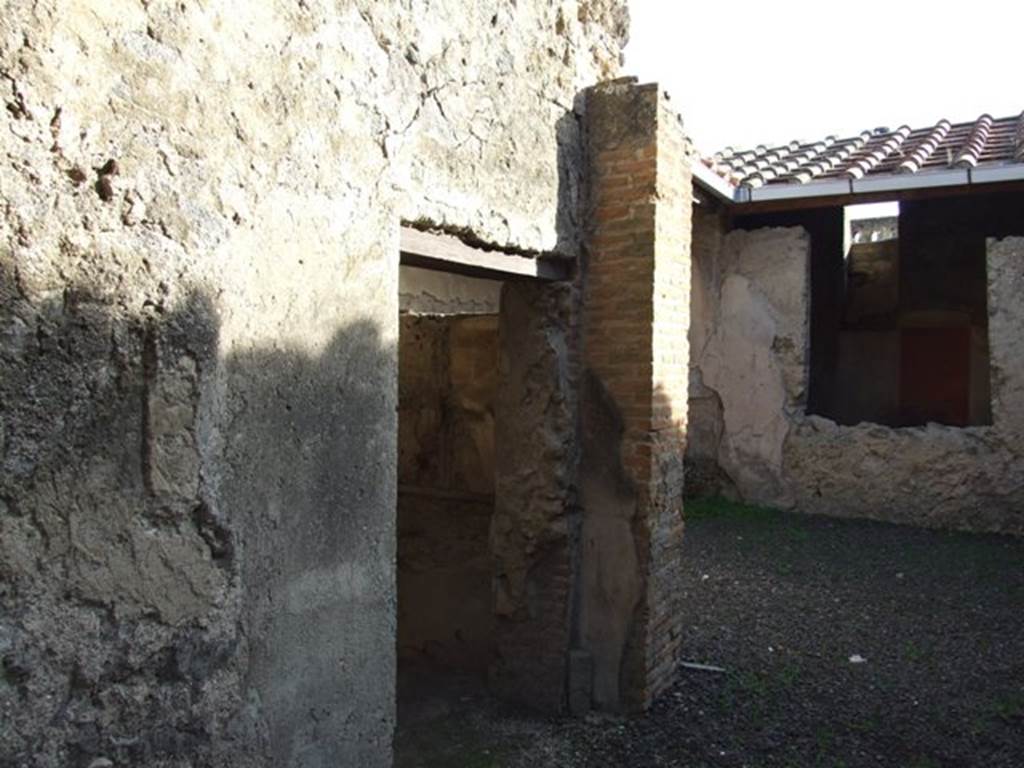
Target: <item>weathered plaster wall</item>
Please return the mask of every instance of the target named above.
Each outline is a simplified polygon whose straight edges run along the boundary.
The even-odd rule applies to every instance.
[[[690,325],[688,339],[691,363],[689,370],[688,417],[685,463],[685,493],[694,497],[716,495],[728,488],[730,481],[719,465],[718,454],[723,428],[722,399],[716,391],[705,385],[701,366],[696,362],[702,358],[714,332],[722,249],[727,228],[722,211],[713,210],[706,204],[694,206],[692,217],[693,233],[690,290]]]
[[[490,687],[502,697],[550,712],[563,711],[567,701],[568,656],[571,642],[572,592],[576,564],[578,508],[576,496],[576,468],[578,461],[576,343],[564,330],[576,328],[579,297],[571,285],[508,281],[501,294],[499,374],[495,420],[495,504],[490,546],[494,557],[494,601],[497,656],[489,671]]]
[[[806,397],[808,349],[809,238],[801,228],[773,228],[752,231],[736,230],[724,236],[720,253],[711,253],[713,263],[702,262],[698,275],[703,296],[700,330],[692,358],[691,381],[701,382],[700,396],[702,400],[718,399],[722,421],[717,423],[718,411],[708,406],[690,415],[691,424],[704,417],[704,424],[693,429],[708,436],[700,448],[707,457],[717,435],[717,463],[741,497],[764,503],[787,505],[793,501],[783,477],[783,450],[793,417],[802,412]]]
[[[1019,437],[1024,429],[1024,366],[1017,348],[1024,325],[1024,309],[1018,297],[1024,275],[1024,238],[989,239],[987,259],[993,426],[959,428],[930,424],[924,427],[893,428],[867,423],[844,427],[826,418],[806,414],[804,403],[808,307],[807,266],[810,248],[801,229],[764,229],[727,234],[717,268],[704,264],[701,269],[716,276],[701,282],[710,289],[713,328],[704,347],[693,351],[694,375],[722,399],[722,421],[716,425],[713,414],[700,416],[707,422],[702,428],[693,424],[695,416],[706,411],[691,411],[691,431],[721,432],[717,457],[735,493],[749,502],[794,507],[805,512],[873,518],[932,526],[1024,533],[1024,476]]]
[[[582,151],[573,101],[580,88],[616,69],[626,16],[619,2],[503,3],[148,2],[7,3],[0,15],[0,78],[4,103],[0,131],[0,349],[5,373],[0,381],[0,586],[0,754],[16,764],[89,766],[96,759],[136,765],[388,765],[394,714],[397,221],[426,221],[519,249],[573,249]]]
[[[1024,467],[1020,440],[1024,427],[1024,365],[1018,346],[1024,330],[1024,307],[1020,300],[1024,279],[1024,238],[989,240],[987,254],[989,325],[993,426],[959,428],[930,424],[925,427],[894,429],[868,424],[842,428],[824,419],[809,417],[797,424],[787,443],[785,467],[798,507],[809,511],[870,517],[935,526],[1024,533]]]
[[[493,660],[494,620],[491,580],[493,570],[489,534],[494,505],[494,411],[498,371],[498,315],[442,317],[402,316],[400,323],[399,362],[398,647],[399,657],[430,660],[445,665],[484,672]]]
[[[498,314],[500,306],[501,281],[478,278],[402,265],[399,269],[399,306],[401,312],[422,315]]]

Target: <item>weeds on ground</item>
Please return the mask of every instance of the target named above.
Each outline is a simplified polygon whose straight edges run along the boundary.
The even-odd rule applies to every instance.
[[[750,522],[777,522],[779,511],[772,508],[751,505],[729,500],[721,497],[701,497],[703,498],[687,499],[684,504],[685,513],[686,517],[691,519],[714,518],[727,518],[744,520]]]
[[[694,520],[709,519],[729,521],[752,527],[764,527],[781,531],[791,542],[800,543],[809,541],[811,536],[800,517],[775,508],[747,504],[718,497],[687,499],[684,504],[685,515],[687,519]]]
[[[1008,723],[1018,720],[1024,719],[1024,693],[1017,692],[1003,696],[995,700],[991,707],[991,712],[993,717]]]
[[[773,508],[746,504],[718,497],[688,499],[684,506],[686,519],[693,521],[716,521],[735,527],[738,540],[742,540],[741,546],[745,549],[764,546],[771,541],[776,554],[771,563],[771,569],[780,577],[799,577],[806,568],[805,559],[797,556],[806,550],[811,541],[811,533],[802,517]]]

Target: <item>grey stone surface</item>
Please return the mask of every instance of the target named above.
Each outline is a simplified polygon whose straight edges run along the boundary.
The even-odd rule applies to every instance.
[[[580,88],[615,70],[626,29],[625,7],[614,0],[560,3],[416,2],[60,2],[8,3],[0,17],[0,155],[0,356],[5,374],[0,379],[0,756],[20,765],[274,766],[388,765],[394,716],[396,365],[398,224],[404,218],[523,250],[575,251],[580,139],[573,101]]]

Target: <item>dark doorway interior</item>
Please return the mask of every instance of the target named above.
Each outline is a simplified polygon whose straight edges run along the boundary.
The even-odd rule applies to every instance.
[[[498,314],[500,283],[402,267],[399,337],[398,559],[398,673],[400,726],[421,721],[446,698],[437,694],[451,688],[479,687],[482,691],[495,650],[495,623],[492,593],[493,560],[489,542],[495,495],[495,403],[498,381]]]

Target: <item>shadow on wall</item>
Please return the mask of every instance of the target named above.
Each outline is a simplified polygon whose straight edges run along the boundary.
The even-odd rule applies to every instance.
[[[566,710],[570,673],[567,665],[573,640],[581,510],[577,499],[578,429],[578,335],[580,294],[575,284],[514,281],[504,283],[500,315],[500,361],[495,430],[496,467],[495,506],[489,538],[493,567],[496,658],[489,671],[489,686],[499,697],[541,711],[554,713]],[[579,260],[581,251],[585,155],[582,122],[584,95],[579,93],[572,108],[559,115],[556,122],[558,185],[558,206],[555,223],[558,256]]]
[[[558,202],[555,225],[557,241],[555,251],[566,257],[579,258],[583,234],[584,180],[583,176],[586,159],[582,121],[585,102],[585,92],[580,92],[574,99],[573,108],[564,112],[555,122],[556,148],[556,164],[558,175],[557,198]]]
[[[25,294],[15,266],[0,261],[0,416],[0,658],[1,753],[12,764],[87,766],[100,757],[119,765],[322,765],[330,762],[378,764],[389,751],[393,723],[395,351],[370,321],[341,328],[320,354],[257,347],[221,355],[219,313],[208,295],[197,290],[171,307],[148,304],[138,312],[126,309],[132,299],[77,285],[43,301]]]
[[[675,674],[675,648],[680,632],[680,617],[674,606],[682,531],[686,403],[678,404],[660,383],[650,395],[651,430],[644,432],[629,432],[622,409],[594,372],[585,372],[582,399],[582,464],[580,484],[583,507],[581,593],[576,644],[588,653],[592,667],[591,703],[600,709],[615,711],[640,711],[649,703],[651,693],[662,687]],[[571,680],[573,698],[584,695]]]

